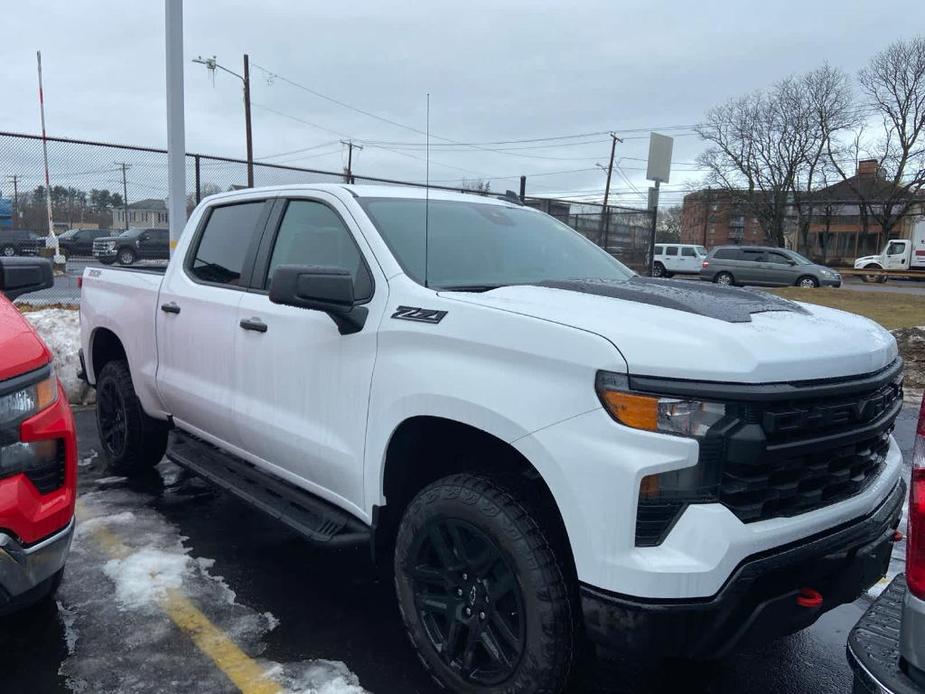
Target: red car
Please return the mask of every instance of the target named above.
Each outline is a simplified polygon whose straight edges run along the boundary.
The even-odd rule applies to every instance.
[[[73,534],[76,493],[76,441],[74,420],[63,389],[52,368],[52,354],[38,335],[10,301],[19,295],[53,286],[52,271],[49,261],[39,258],[1,258],[0,263],[0,614],[5,614],[31,604],[53,593],[60,583]]]

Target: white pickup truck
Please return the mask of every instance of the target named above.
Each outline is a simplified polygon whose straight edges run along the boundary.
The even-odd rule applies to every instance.
[[[626,659],[658,657],[721,658],[738,645],[800,630],[828,610],[854,599],[885,573],[904,497],[900,451],[890,433],[902,403],[902,364],[892,335],[862,317],[743,289],[640,277],[554,218],[509,201],[409,188],[323,184],[247,190],[209,197],[195,209],[166,270],[89,268],[82,279],[81,340],[86,379],[97,388],[99,432],[107,457],[127,474],[146,470],[166,456],[280,519],[312,541],[333,546],[366,543],[377,561],[391,564],[404,623],[425,667],[450,691],[560,692],[578,655],[591,647]]]
[[[925,220],[919,220],[914,225],[909,239],[889,239],[879,255],[866,256],[855,259],[854,268],[868,270],[871,274],[863,276],[864,281],[886,282],[890,272],[881,273],[882,270],[903,273],[913,273],[920,272],[925,278]]]

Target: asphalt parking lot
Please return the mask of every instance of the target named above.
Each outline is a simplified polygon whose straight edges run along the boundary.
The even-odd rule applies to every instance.
[[[80,458],[79,529],[58,599],[0,621],[0,652],[4,653],[3,692],[188,692],[281,691],[353,694],[359,691],[425,693],[440,691],[426,678],[405,638],[390,583],[373,568],[365,552],[319,550],[236,499],[214,490],[165,461],[150,479],[134,483],[112,475],[100,457],[93,409],[77,411]],[[807,631],[737,654],[709,668],[672,667],[652,691],[836,694],[850,690],[851,676],[844,655],[847,633],[869,603],[866,597],[830,612]],[[897,423],[896,436],[907,453],[913,438],[916,408],[907,405]],[[264,690],[242,679],[250,669],[270,673],[276,684]],[[638,687],[613,681],[613,691],[639,691]]]

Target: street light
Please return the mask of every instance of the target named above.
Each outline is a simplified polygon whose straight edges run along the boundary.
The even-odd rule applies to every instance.
[[[204,65],[214,74],[215,70],[219,69],[240,79],[243,83],[246,136],[247,180],[248,187],[254,187],[254,181],[252,137],[250,91],[249,58],[247,53],[243,55],[243,76],[218,63],[215,56],[208,58],[198,57],[191,62]]]

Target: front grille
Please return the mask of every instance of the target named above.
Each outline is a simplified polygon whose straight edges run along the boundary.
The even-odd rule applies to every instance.
[[[641,392],[724,403],[726,413],[699,441],[699,459],[696,467],[656,474],[648,485],[641,485],[636,518],[636,546],[655,546],[662,543],[689,504],[722,503],[744,523],[798,515],[849,499],[865,490],[879,476],[885,465],[894,423],[902,407],[902,360],[877,372],[851,378],[756,385],[663,381],[646,376],[630,383]]]
[[[854,444],[833,449],[820,449],[804,455],[789,457],[770,456],[767,461],[754,465],[727,463],[724,469],[720,489],[720,501],[745,523],[783,516],[790,516],[814,510],[849,498],[863,491],[879,474],[885,462],[889,443],[889,433],[883,434]]]
[[[718,499],[745,523],[804,513],[845,500],[863,491],[882,471],[889,447],[889,435],[902,404],[902,388],[898,380],[876,385],[869,390],[845,396],[797,398],[781,403],[765,404],[749,403],[738,407],[743,426],[726,442]]]
[[[65,456],[63,443],[59,440],[57,454],[54,461],[40,466],[34,466],[25,471],[26,476],[41,494],[47,494],[56,490],[63,486],[65,479]]]

